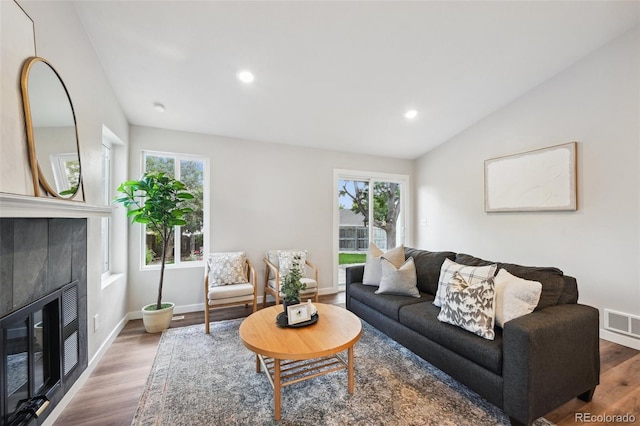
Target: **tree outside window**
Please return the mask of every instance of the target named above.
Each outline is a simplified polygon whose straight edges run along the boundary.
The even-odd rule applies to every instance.
[[[189,207],[194,211],[185,216],[186,225],[176,227],[168,247],[167,264],[177,264],[202,260],[205,244],[205,217],[204,188],[205,182],[204,178],[206,163],[206,158],[177,154],[144,152],[144,166],[145,172],[162,172],[171,175],[182,182],[194,196],[194,200],[185,200],[185,207]],[[145,265],[151,265],[160,264],[161,248],[159,235],[150,229],[145,229],[145,236],[144,251]]]

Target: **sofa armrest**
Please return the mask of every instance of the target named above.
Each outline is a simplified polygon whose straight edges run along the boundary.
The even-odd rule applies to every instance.
[[[503,345],[504,411],[512,418],[527,425],[537,418],[544,415],[573,398],[594,389],[599,382],[600,365],[599,348],[599,314],[597,309],[589,306],[577,304],[567,304],[548,307],[505,323],[503,334]]]
[[[350,307],[350,297],[349,290],[350,284],[355,283],[361,283],[363,278],[364,270],[364,265],[357,265],[348,267],[345,269],[346,274],[345,280],[346,284],[345,294],[346,308],[349,309]]]
[[[346,268],[346,280],[347,288],[350,283],[361,283],[363,278],[364,272],[364,265],[357,265],[351,266]]]

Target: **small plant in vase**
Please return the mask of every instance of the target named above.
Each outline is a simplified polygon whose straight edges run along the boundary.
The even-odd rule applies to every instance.
[[[295,256],[292,263],[292,266],[288,272],[283,278],[281,286],[281,291],[283,294],[284,311],[286,315],[288,306],[300,303],[300,291],[305,290],[306,288],[306,284],[300,281],[303,275],[302,273],[301,256]]]

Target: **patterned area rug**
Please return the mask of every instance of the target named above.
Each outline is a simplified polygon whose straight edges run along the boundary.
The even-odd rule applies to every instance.
[[[508,425],[509,421],[502,411],[363,321],[363,334],[355,346],[355,393],[351,396],[347,391],[347,372],[343,370],[285,387],[282,391],[282,421],[276,422],[273,418],[273,391],[264,373],[255,373],[255,355],[242,344],[238,332],[242,319],[212,323],[211,334],[205,335],[203,325],[166,330],[163,334],[151,373],[131,425],[355,425]],[[551,425],[543,418],[536,421],[535,425]]]

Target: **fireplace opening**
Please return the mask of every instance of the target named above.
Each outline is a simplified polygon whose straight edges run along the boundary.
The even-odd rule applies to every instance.
[[[49,414],[46,409],[50,400],[59,400],[65,378],[78,366],[79,353],[78,330],[78,283],[75,281],[32,303],[0,319],[0,326],[2,342],[0,373],[2,380],[2,392],[0,403],[1,425],[31,424],[32,419],[43,419]]]

